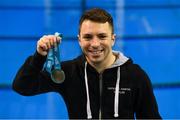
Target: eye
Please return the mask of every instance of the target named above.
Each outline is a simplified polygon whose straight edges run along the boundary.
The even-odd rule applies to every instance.
[[[97,36],[99,37],[98,38],[102,40],[105,40],[107,37],[107,35],[101,34]]]
[[[83,38],[83,39],[88,41],[92,39],[94,37],[92,35],[86,34],[88,35],[84,35]]]

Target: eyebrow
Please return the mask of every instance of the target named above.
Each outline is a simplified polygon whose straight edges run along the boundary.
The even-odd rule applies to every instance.
[[[100,33],[97,35],[109,35],[106,33]]]
[[[108,35],[108,33],[99,33],[96,35]],[[88,35],[93,35],[90,33],[86,33],[81,35],[85,36]]]

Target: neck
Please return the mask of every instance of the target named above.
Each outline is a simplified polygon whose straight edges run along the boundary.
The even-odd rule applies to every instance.
[[[115,61],[116,60],[116,56],[112,53],[107,57],[108,58],[103,61],[104,62],[98,63],[90,63],[89,61],[89,64],[93,66],[97,71],[99,73],[103,72],[106,68],[110,67]]]

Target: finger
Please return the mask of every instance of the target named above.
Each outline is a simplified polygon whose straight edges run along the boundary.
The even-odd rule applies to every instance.
[[[61,43],[61,39],[62,39],[59,35],[57,38],[56,36],[56,41],[58,44]]]
[[[57,44],[57,37],[54,35],[49,35],[48,37],[50,41],[51,47],[58,45]]]
[[[54,37],[53,42],[53,43],[56,48],[57,44],[57,38],[54,34],[53,39]]]
[[[45,42],[44,43],[42,39],[41,38],[39,42],[38,40],[38,47],[42,49],[44,52],[44,50],[47,51],[48,49],[48,47]]]
[[[42,43],[43,41],[44,45],[45,43],[49,50],[51,47],[51,42],[50,44],[51,38],[52,37],[46,36],[42,38]]]
[[[56,38],[55,37],[54,35],[50,35],[48,36],[49,38],[51,47],[55,46],[54,45],[54,42]]]

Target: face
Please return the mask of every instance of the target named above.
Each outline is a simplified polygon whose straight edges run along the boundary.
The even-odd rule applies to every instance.
[[[80,29],[80,33],[78,37],[79,37],[79,43],[81,47],[81,48],[85,55],[88,62],[94,64],[99,64],[104,62],[108,62],[112,57],[112,47],[114,43],[115,39],[115,35],[113,34],[112,33],[112,29],[108,22],[104,23],[99,23],[88,20],[85,20],[82,24]]]

